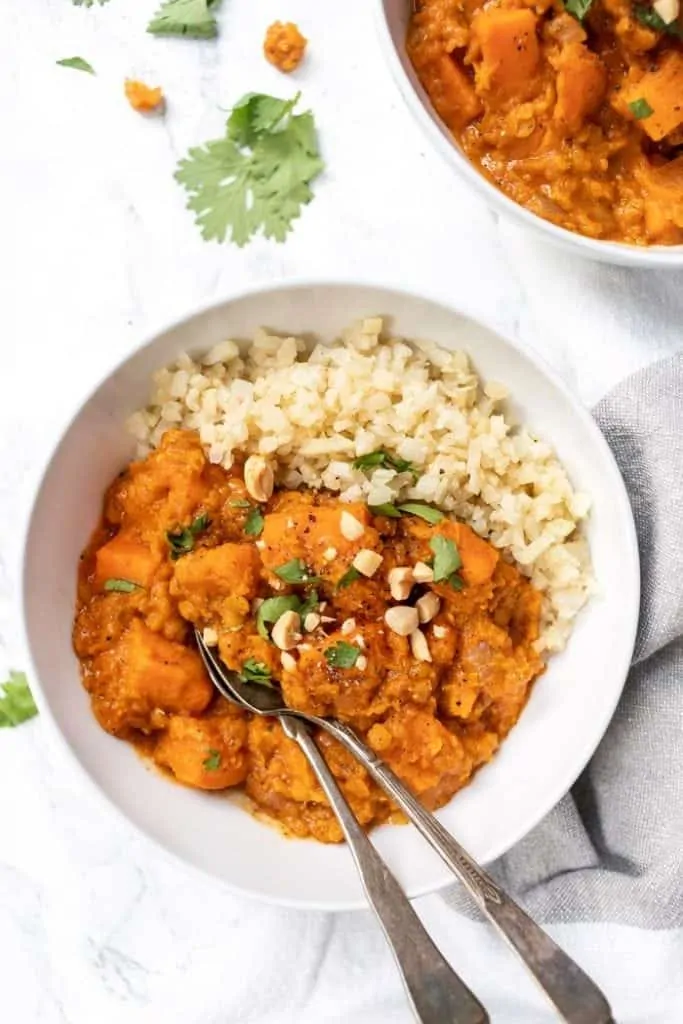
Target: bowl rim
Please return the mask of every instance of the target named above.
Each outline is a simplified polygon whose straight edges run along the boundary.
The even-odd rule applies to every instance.
[[[568,249],[587,258],[610,264],[647,269],[665,268],[679,268],[683,266],[683,244],[672,246],[640,246],[608,240],[593,239],[548,221],[511,199],[478,171],[440,127],[438,116],[429,110],[406,73],[392,38],[386,0],[373,0],[376,31],[382,52],[405,104],[442,159],[473,187],[475,191],[488,205],[557,247]]]
[[[162,336],[231,303],[266,292],[303,291],[318,287],[382,291],[439,306],[488,330],[536,368],[569,402],[574,413],[591,433],[609,468],[616,505],[615,516],[622,519],[628,531],[623,543],[628,550],[630,578],[632,584],[630,626],[617,667],[622,682],[605,708],[599,727],[577,744],[579,751],[571,766],[560,775],[545,803],[525,819],[500,851],[496,851],[485,863],[490,863],[509,851],[538,825],[569,791],[586,767],[604,736],[621,698],[631,662],[639,619],[640,589],[640,569],[637,534],[629,497],[616,460],[604,436],[591,414],[560,377],[534,349],[526,347],[503,334],[493,319],[486,319],[463,303],[456,306],[442,293],[421,288],[417,291],[382,277],[359,280],[348,276],[310,275],[286,277],[279,281],[242,286],[197,305],[189,305],[185,312],[144,331],[141,341],[132,344],[123,355],[119,354],[100,371],[73,411],[67,414],[47,445],[33,472],[27,477],[24,495],[26,513],[19,545],[19,633],[33,694],[47,732],[89,787],[128,829],[141,838],[165,859],[207,883],[218,885],[235,895],[298,910],[339,912],[369,909],[366,899],[340,901],[333,899],[303,901],[297,897],[273,896],[235,884],[187,860],[167,847],[142,825],[132,821],[90,774],[75,748],[69,744],[61,730],[43,690],[32,653],[27,622],[27,568],[28,546],[37,501],[54,456],[86,405],[107,381],[129,361]],[[445,864],[438,881],[416,887],[408,893],[411,900],[441,891],[457,881]]]

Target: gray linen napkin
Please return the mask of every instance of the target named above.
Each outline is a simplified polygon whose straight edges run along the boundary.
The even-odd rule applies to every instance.
[[[593,413],[616,457],[628,489],[638,530],[642,578],[641,618],[632,666],[618,710],[594,757],[568,796],[523,840],[492,866],[492,873],[539,921],[610,921],[647,928],[683,927],[683,352],[629,377],[600,402]],[[470,915],[474,913],[461,888],[453,888],[444,897],[453,908]]]

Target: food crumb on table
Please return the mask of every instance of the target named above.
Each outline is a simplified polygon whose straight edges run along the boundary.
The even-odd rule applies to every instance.
[[[134,110],[141,113],[162,112],[165,107],[165,100],[162,89],[158,87],[151,87],[140,81],[126,78],[124,85],[124,91],[129,103]]]
[[[307,40],[300,32],[296,24],[290,22],[284,23],[277,21],[268,27],[264,42],[264,53],[267,60],[285,74],[291,72],[298,67],[304,56]]]

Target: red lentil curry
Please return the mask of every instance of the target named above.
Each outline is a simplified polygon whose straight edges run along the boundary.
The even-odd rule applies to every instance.
[[[194,431],[167,431],[158,449],[120,474],[106,492],[102,519],[81,561],[73,639],[94,713],[105,731],[132,743],[181,783],[209,791],[243,786],[256,807],[280,823],[288,833],[332,843],[341,839],[339,828],[303,756],[274,720],[249,716],[214,693],[192,639],[195,624],[216,644],[226,665],[263,684],[278,680],[288,705],[319,715],[334,715],[355,727],[430,809],[445,804],[494,753],[523,710],[532,682],[544,667],[533,646],[539,631],[540,595],[521,574],[469,528],[418,502],[387,515],[323,492],[274,490],[271,470],[256,456],[229,471],[208,462]],[[316,738],[359,820],[368,827],[397,817],[389,801],[345,750],[324,733]]]
[[[435,108],[475,166],[511,199],[551,222],[589,237],[642,244],[683,244],[683,23],[679,19],[679,0],[641,0],[444,0],[421,0],[410,24],[407,42],[408,54]]]

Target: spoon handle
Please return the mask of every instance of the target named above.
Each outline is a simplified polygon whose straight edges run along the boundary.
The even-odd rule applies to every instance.
[[[378,918],[396,961],[417,1020],[424,1024],[487,1024],[489,1018],[484,1008],[453,970],[431,940],[404,893],[360,826],[319,750],[307,725],[299,719],[284,715],[279,718],[286,735],[296,741],[309,762],[338,820],[356,865],[365,893]]]
[[[350,750],[401,809],[464,885],[480,909],[492,922],[533,975],[566,1024],[611,1024],[613,1019],[609,1005],[601,991],[585,973],[496,883],[470,856],[430,812],[425,809],[389,767],[347,726],[335,720],[316,719],[316,723],[323,727]]]

